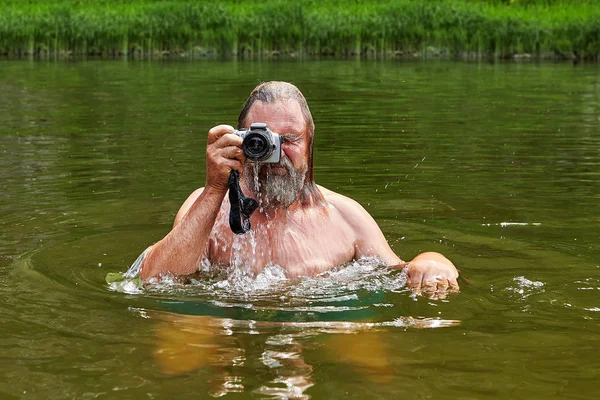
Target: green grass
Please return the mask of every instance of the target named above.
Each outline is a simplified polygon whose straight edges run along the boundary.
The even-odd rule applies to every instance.
[[[114,56],[124,54],[151,57],[167,53],[194,56],[204,55],[257,57],[276,54],[349,56],[354,55],[390,56],[431,50],[455,57],[505,57],[517,53],[528,53],[538,57],[569,55],[575,50],[581,57],[597,59],[600,52],[600,1],[518,0],[511,1],[441,0],[422,1],[406,0],[358,0],[354,1],[302,0],[291,1],[273,0],[252,1],[248,0],[204,2],[177,0],[148,0],[96,1],[54,0],[46,1],[0,0],[0,54],[11,56],[31,55],[52,56],[69,54]]]

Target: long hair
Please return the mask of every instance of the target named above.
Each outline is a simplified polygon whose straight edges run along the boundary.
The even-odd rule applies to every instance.
[[[272,104],[284,100],[295,100],[300,107],[304,118],[309,142],[308,143],[309,154],[308,155],[308,166],[303,188],[300,194],[299,200],[303,205],[310,204],[323,204],[324,200],[323,195],[317,187],[314,181],[314,168],[313,151],[315,127],[311,113],[305,98],[298,88],[291,83],[276,81],[262,82],[253,90],[243,106],[238,119],[238,130],[247,127],[247,117],[250,110],[256,101],[260,101],[266,104]]]

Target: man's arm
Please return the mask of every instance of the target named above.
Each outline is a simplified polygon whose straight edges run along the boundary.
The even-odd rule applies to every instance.
[[[221,125],[210,129],[208,137],[208,143],[206,153],[206,185],[204,189],[198,189],[189,197],[178,212],[173,229],[160,241],[153,246],[142,263],[140,273],[140,278],[145,281],[152,277],[170,273],[177,275],[187,275],[196,271],[207,248],[210,235],[223,200],[228,190],[227,182],[230,172],[234,169],[241,172],[245,158],[241,147],[242,139],[235,135],[230,134],[234,129],[227,125]]]
[[[176,219],[173,229],[160,241],[154,245],[144,260],[140,272],[140,278],[145,281],[154,276],[162,275],[169,272],[175,275],[187,275],[196,271],[207,246],[209,237],[222,201],[224,197],[224,193],[207,188],[203,190],[198,190],[191,195],[186,202],[191,204],[188,209],[184,212],[185,202],[177,216],[183,213],[183,217]]]
[[[415,292],[425,291],[428,293],[452,291],[456,291],[460,288],[457,283],[458,272],[453,263],[441,254],[433,252],[426,252],[420,254],[407,263],[401,260],[391,249],[379,227],[369,213],[358,202],[340,195],[335,201],[336,207],[353,230],[355,235],[355,258],[366,256],[376,256],[384,260],[388,265],[407,269],[408,277],[408,286]]]

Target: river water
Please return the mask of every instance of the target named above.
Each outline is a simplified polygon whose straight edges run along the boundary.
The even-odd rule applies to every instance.
[[[313,62],[51,62],[1,61],[0,76],[0,397],[9,399],[178,398],[225,396],[232,398],[531,398],[598,398],[600,331],[600,74],[596,65],[498,63],[317,61]],[[234,124],[243,102],[256,83],[266,80],[292,80],[306,95],[316,123],[315,172],[317,183],[358,200],[374,217],[397,254],[406,260],[426,250],[440,251],[456,263],[463,276],[460,293],[436,301],[405,290],[403,274],[380,267],[375,260],[362,260],[317,277],[288,280],[276,266],[257,277],[213,274],[185,285],[167,282],[140,290],[133,285],[107,285],[106,275],[124,271],[147,246],[165,236],[180,205],[191,192],[204,183],[204,153],[208,128],[221,123]]]

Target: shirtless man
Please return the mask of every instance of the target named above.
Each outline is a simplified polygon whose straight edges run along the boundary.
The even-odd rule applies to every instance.
[[[403,262],[391,249],[375,221],[358,203],[349,198],[315,184],[313,177],[313,160],[314,124],[305,98],[295,86],[284,82],[267,82],[256,87],[246,102],[238,120],[238,128],[249,128],[253,122],[263,122],[273,131],[283,136],[281,162],[277,164],[258,164],[247,162],[242,147],[242,138],[232,133],[235,129],[228,125],[216,126],[209,130],[206,157],[206,185],[192,193],[180,208],[171,231],[148,251],[142,261],[140,276],[143,281],[169,273],[176,275],[188,275],[197,272],[203,258],[207,258],[211,265],[230,266],[233,259],[258,273],[267,265],[278,265],[284,268],[288,277],[313,275],[362,257],[375,256],[388,265],[407,269],[409,284],[413,290],[434,293],[458,290],[458,273],[454,265],[441,254],[430,252],[420,254],[408,263]],[[254,235],[254,241],[247,237],[236,238],[229,225],[228,179],[232,169],[240,172],[242,189],[245,194],[258,200],[260,205],[250,219],[253,230],[243,236]],[[236,245],[232,259],[234,240]]]

